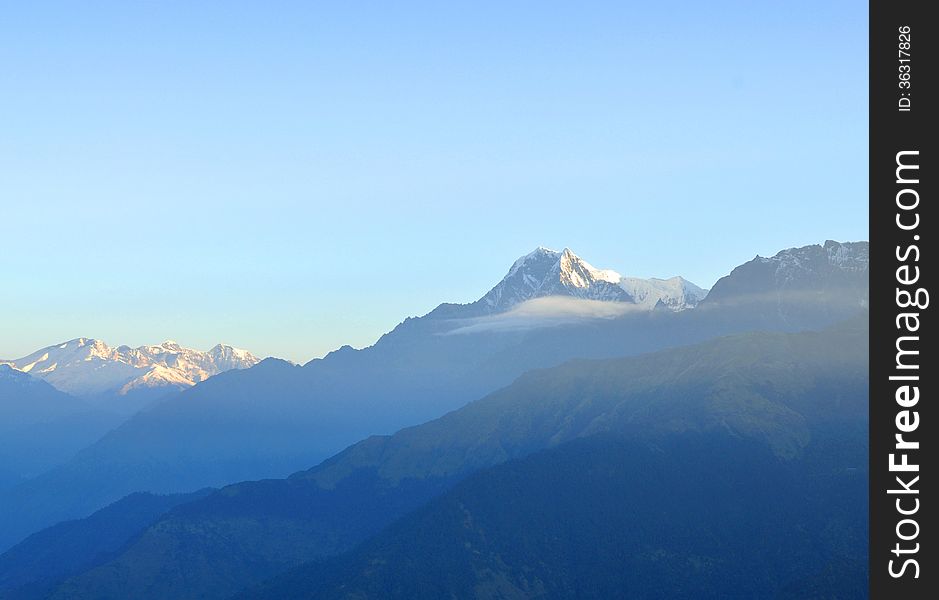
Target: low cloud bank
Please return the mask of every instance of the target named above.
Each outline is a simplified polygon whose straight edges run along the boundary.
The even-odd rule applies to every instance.
[[[613,319],[629,313],[646,312],[643,308],[633,304],[580,299],[563,296],[552,296],[529,300],[518,305],[506,312],[479,318],[459,320],[460,325],[444,335],[453,335],[500,331],[517,331],[556,326],[598,319]]]

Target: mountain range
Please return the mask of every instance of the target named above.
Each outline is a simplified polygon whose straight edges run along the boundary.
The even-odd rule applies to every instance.
[[[167,393],[187,388],[227,370],[248,368],[260,361],[247,351],[220,344],[205,352],[184,348],[170,340],[161,344],[134,348],[124,345],[114,348],[99,340],[88,338],[77,338],[69,341],[44,348],[18,359],[0,361],[4,364],[47,382],[59,390],[78,397],[93,398],[105,395],[127,396],[138,392]]]
[[[356,441],[433,419],[510,384],[526,371],[559,365],[571,359],[597,359],[631,356],[750,330],[790,332],[821,328],[864,311],[868,301],[867,242],[826,244],[785,250],[770,258],[756,257],[717,282],[708,294],[681,279],[638,282],[596,269],[569,251],[538,249],[515,262],[504,278],[479,300],[469,304],[442,304],[423,317],[407,319],[366,349],[345,347],[301,366],[269,358],[250,368],[223,372],[169,397],[142,411],[56,467],[0,493],[0,548],[6,548],[29,534],[61,520],[82,517],[132,492],[177,493],[244,480],[283,476],[326,459]]]
[[[170,392],[183,390],[227,370],[249,368],[261,361],[248,351],[220,344],[205,352],[182,347],[173,341],[133,348],[125,345],[114,347],[94,338],[78,338],[43,348],[21,358],[0,361],[0,365],[6,365],[45,381],[61,391],[77,397],[92,398],[104,395],[126,395],[146,391]],[[540,247],[515,262],[503,280],[478,301],[465,308],[466,317],[478,308],[488,314],[505,312],[529,300],[557,296],[634,304],[647,308],[663,307],[676,311],[693,308],[708,292],[679,276],[667,279],[623,277],[614,271],[597,269],[567,249],[556,251]]]
[[[227,370],[249,368],[259,361],[248,352],[221,344],[206,352],[187,349],[172,341],[155,346],[113,348],[97,339],[79,338],[41,349],[23,358],[0,362],[0,491],[71,459],[77,451],[91,444],[133,414],[149,404]]]
[[[819,332],[741,334],[635,357],[573,361],[523,375],[511,385],[428,423],[361,441],[315,467],[283,479],[240,483],[180,504],[126,536],[117,553],[103,556],[92,547],[69,560],[85,567],[44,585],[49,598],[227,598],[242,591],[244,598],[452,598],[611,597],[628,590],[636,598],[857,597],[866,575],[868,341],[867,314]],[[72,533],[103,517],[96,514],[67,530],[38,533],[0,558],[0,583],[36,563],[36,554],[60,552]],[[6,586],[5,598],[28,598],[30,590]],[[131,512],[136,502],[129,498],[110,512]]]

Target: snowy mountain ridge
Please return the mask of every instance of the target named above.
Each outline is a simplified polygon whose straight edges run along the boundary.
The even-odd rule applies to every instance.
[[[645,279],[630,277],[622,277],[619,283],[633,298],[636,303],[648,309],[663,308],[678,312],[695,307],[702,300],[706,297],[708,290],[701,288],[680,276],[676,276],[668,279],[651,278]]]
[[[125,345],[114,348],[99,340],[88,338],[77,338],[72,340],[44,348],[22,358],[0,362],[49,383],[61,391],[80,396],[114,393],[124,395],[134,390],[161,388],[183,389],[227,370],[251,367],[259,361],[250,352],[220,343],[206,352],[185,348],[173,341],[133,348]]]
[[[770,258],[756,257],[759,262],[775,266],[775,280],[781,284],[797,279],[807,273],[817,274],[834,270],[860,272],[869,269],[869,245],[865,242],[841,243],[827,239],[823,245],[815,245],[783,250]]]

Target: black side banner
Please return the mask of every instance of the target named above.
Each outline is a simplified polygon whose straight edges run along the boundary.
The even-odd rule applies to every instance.
[[[937,108],[932,82],[939,65],[933,58],[937,31],[927,15],[927,1],[873,1],[870,8],[870,265],[871,348],[870,449],[870,598],[877,600],[933,598],[939,582],[936,546],[939,542],[935,529],[938,497],[925,491],[937,489],[939,457],[939,413],[932,407],[939,384],[939,368],[929,347],[935,345],[930,293],[938,265],[934,259],[935,210],[928,209],[934,200],[937,155],[932,151],[932,114]]]

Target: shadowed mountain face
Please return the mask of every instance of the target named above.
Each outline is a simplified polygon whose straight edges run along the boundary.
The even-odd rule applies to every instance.
[[[867,242],[841,243],[828,240],[823,246],[816,245],[784,250],[770,258],[758,257],[734,269],[731,274],[718,280],[702,304],[703,306],[718,305],[757,306],[768,301],[776,303],[784,317],[795,319],[805,316],[799,314],[805,305],[829,306],[833,310],[839,310],[842,301],[849,296],[867,307],[868,295],[869,246]]]
[[[478,302],[467,305],[444,304],[422,318],[408,319],[366,350],[345,348],[300,367],[269,359],[250,369],[220,374],[139,414],[65,464],[0,496],[0,513],[11,522],[2,522],[0,549],[51,522],[82,516],[133,491],[178,492],[240,480],[283,475],[316,463],[357,440],[431,419],[506,385],[528,370],[557,365],[573,358],[601,358],[628,356],[750,330],[791,331],[820,328],[864,310],[867,300],[866,244],[838,245],[832,242],[824,247],[825,256],[848,256],[852,259],[829,262],[839,275],[823,275],[793,289],[740,268],[723,280],[724,292],[715,300],[706,299],[692,309],[650,310],[665,303],[635,303],[614,272],[595,269],[568,251],[560,253],[540,250],[516,262],[505,279]],[[692,288],[648,284],[643,293],[671,293]]]
[[[500,572],[485,554],[479,572],[499,572],[496,590],[523,589],[530,556],[500,546],[510,537],[535,550],[545,536],[562,541],[582,527],[572,520],[563,531],[548,526],[576,508],[584,519],[610,512],[627,487],[626,506],[636,506],[636,520],[592,523],[572,547],[584,550],[605,527],[641,527],[666,492],[687,500],[668,509],[681,518],[661,535],[675,536],[731,499],[733,482],[764,481],[772,487],[747,491],[732,505],[757,503],[746,524],[778,512],[779,520],[767,525],[767,541],[792,535],[820,504],[843,499],[827,487],[812,487],[826,474],[852,473],[858,490],[866,490],[866,465],[867,373],[867,317],[818,333],[742,335],[632,358],[571,362],[556,368],[528,373],[512,385],[434,421],[385,437],[370,437],[316,467],[288,478],[231,485],[202,500],[179,507],[145,530],[114,559],[63,582],[53,598],[222,598],[307,561],[347,551],[400,517],[426,504],[472,474],[555,447],[546,462],[523,463],[459,487],[422,513],[430,525],[404,525],[374,542],[395,549],[404,535],[416,539],[415,554],[401,554],[416,570],[400,570],[402,579],[378,568],[375,581],[358,581],[361,562],[388,558],[372,544],[335,564],[335,572],[352,579],[323,578],[323,594],[349,582],[372,595],[375,589],[404,590],[397,597],[408,597],[416,576],[449,563],[426,562],[425,550],[463,570],[462,550],[433,537],[434,528],[450,533],[465,491],[492,489],[492,496],[478,500],[483,534],[505,524],[485,521],[503,503],[507,517],[531,524],[531,531],[508,528],[498,535],[482,536],[496,544],[485,552],[513,560]],[[738,556],[745,552],[722,517],[703,523],[683,547],[664,537],[658,545],[644,546],[644,561],[665,560],[664,572],[691,564],[705,567],[707,581],[721,581],[737,572],[710,568],[717,556],[698,545],[714,533]],[[590,574],[571,572],[551,582],[548,572],[563,568],[563,555],[547,555],[537,575],[544,589],[558,589]],[[496,585],[468,577],[459,585],[427,575],[431,590],[450,590],[460,598],[476,586]],[[812,576],[808,555],[774,573],[776,583]],[[567,459],[565,444],[590,439],[613,440],[635,458],[619,461],[624,452],[588,442]],[[603,541],[615,557],[632,553],[633,547],[620,538]],[[471,529],[454,543],[481,544],[481,533]],[[674,475],[643,483],[643,474],[668,470],[674,464]],[[773,505],[781,489],[791,484],[790,504]],[[593,462],[606,465],[586,480],[578,477]],[[850,491],[849,504],[862,507],[867,494]],[[717,476],[714,486],[692,493],[693,484]],[[827,545],[816,553],[820,560],[841,556]],[[300,570],[282,585],[290,586],[311,576]],[[540,495],[557,510],[526,503]],[[741,563],[772,572],[772,561]],[[607,571],[606,585],[618,585]],[[726,462],[726,452],[742,460]],[[706,503],[711,489],[718,501]],[[590,505],[591,497],[608,504]]]
[[[119,416],[95,409],[79,399],[60,392],[47,383],[0,363],[0,492],[5,489],[67,460],[79,450],[97,439],[120,422]]]
[[[68,415],[88,410],[88,406],[83,402],[57,390],[49,384],[4,364],[0,364],[0,427],[4,430],[50,421]]]

